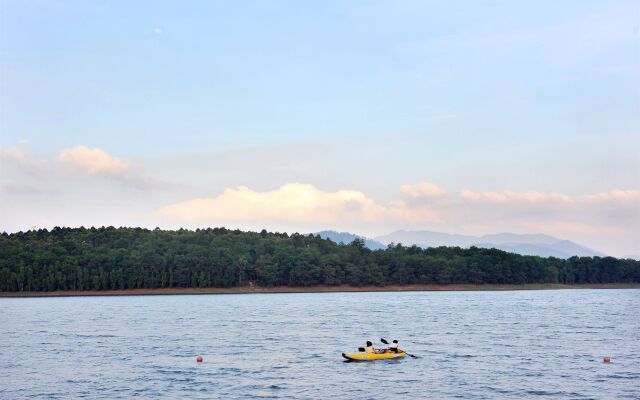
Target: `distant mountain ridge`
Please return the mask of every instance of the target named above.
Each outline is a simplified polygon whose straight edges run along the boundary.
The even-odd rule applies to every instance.
[[[318,235],[322,238],[331,240],[336,243],[350,244],[354,240],[358,238],[364,240],[365,244],[368,248],[372,250],[376,250],[383,249],[387,247],[386,245],[378,241],[366,238],[366,237],[347,232],[338,232],[329,230],[313,233],[316,235]]]
[[[544,257],[569,258],[573,256],[606,256],[605,254],[570,241],[543,234],[524,234],[502,233],[479,236],[465,235],[428,231],[411,231],[399,230],[386,235],[379,236],[373,239],[369,239],[362,236],[347,232],[324,231],[315,233],[322,237],[338,243],[350,243],[357,238],[365,239],[365,245],[372,250],[383,249],[391,243],[402,244],[406,246],[416,245],[425,248],[429,247],[452,246],[467,248],[472,246],[484,248],[494,248],[513,253],[524,255],[534,255]]]
[[[503,233],[478,236],[450,234],[428,231],[406,231],[400,230],[387,235],[376,237],[376,240],[385,244],[394,243],[401,243],[405,245],[416,245],[422,247],[431,247],[448,246],[493,248],[524,255],[535,255],[543,257],[549,257],[568,258],[574,256],[605,256],[605,254],[570,241],[543,234],[523,234]]]

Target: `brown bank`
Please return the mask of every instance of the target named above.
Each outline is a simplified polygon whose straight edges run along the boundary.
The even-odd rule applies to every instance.
[[[581,284],[577,285],[547,284],[501,285],[492,285],[488,284],[478,285],[463,284],[455,285],[401,285],[379,286],[324,286],[302,287],[282,286],[269,288],[265,287],[204,288],[176,288],[144,289],[88,291],[58,291],[46,292],[42,291],[20,292],[0,292],[0,297],[55,297],[78,296],[116,296],[139,295],[187,295],[210,294],[242,294],[265,293],[312,293],[335,292],[383,292],[406,291],[493,291],[526,290],[582,289],[640,289],[640,283],[625,284],[619,283],[616,284]]]

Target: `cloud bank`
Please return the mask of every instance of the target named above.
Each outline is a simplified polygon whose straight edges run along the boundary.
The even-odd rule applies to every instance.
[[[210,196],[202,196],[202,178],[190,185],[174,184],[140,173],[130,161],[111,154],[100,148],[79,145],[59,151],[55,156],[36,156],[18,145],[0,150],[1,171],[0,193],[4,207],[0,216],[1,228],[11,231],[51,221],[58,225],[72,226],[121,223],[127,225],[165,228],[223,226],[242,229],[310,232],[325,229],[345,230],[370,236],[385,234],[398,229],[428,230],[475,235],[503,232],[526,233],[543,233],[580,242],[591,247],[618,255],[631,254],[640,244],[640,189],[618,189],[577,195],[557,192],[525,191],[478,191],[467,188],[456,191],[448,190],[432,182],[407,183],[390,189],[389,201],[382,201],[377,197],[351,187],[327,190],[309,183],[289,182],[274,188],[260,189],[244,186],[228,187]]]
[[[460,195],[462,199],[472,202],[492,204],[574,204],[594,204],[610,202],[615,203],[635,203],[637,206],[640,202],[640,191],[636,190],[610,190],[612,191],[579,196],[570,196],[556,193],[538,192],[515,192],[511,191],[493,192],[476,192],[469,190],[463,190]]]
[[[57,186],[53,189],[65,189],[60,187],[78,180],[87,183],[95,183],[100,180],[112,182],[123,187],[139,190],[145,190],[155,189],[166,184],[164,181],[148,174],[139,168],[134,167],[129,161],[115,156],[100,148],[80,145],[64,149],[54,156],[46,156],[33,154],[23,146],[11,146],[0,150],[0,166],[4,173],[2,177],[6,187],[14,187],[16,183],[23,184],[25,180],[33,180],[32,184],[44,186]],[[16,182],[7,182],[11,180]]]
[[[437,198],[446,196],[447,192],[443,189],[431,183],[425,182],[411,185],[405,185],[401,186],[400,191],[411,198],[415,198],[432,197]]]
[[[426,208],[409,209],[400,201],[389,204],[382,204],[360,192],[355,190],[340,190],[331,192],[323,191],[310,184],[288,183],[272,191],[258,192],[243,186],[227,189],[220,195],[210,198],[199,198],[188,200],[167,206],[158,211],[160,216],[174,220],[193,223],[208,222],[272,222],[320,224],[357,224],[410,223],[416,218],[424,222],[439,222],[438,217]]]
[[[466,189],[454,195],[432,183],[424,182],[400,187],[400,199],[387,203],[381,203],[357,190],[324,191],[310,184],[290,183],[269,191],[257,191],[243,186],[227,189],[217,196],[184,200],[159,209],[157,215],[167,221],[197,225],[216,225],[239,224],[243,227],[304,226],[309,230],[325,228],[342,229],[367,229],[371,232],[382,232],[394,229],[427,229],[451,232],[481,234],[508,231],[523,233],[539,233],[575,237],[607,235],[637,240],[640,226],[640,190],[618,190],[577,196],[548,192],[478,192]],[[425,198],[439,200],[427,202],[414,201]]]
[[[106,174],[109,175],[122,175],[127,174],[130,170],[129,165],[124,161],[109,154],[103,150],[96,148],[90,148],[83,145],[64,150],[58,155],[58,160],[77,170],[90,175]]]

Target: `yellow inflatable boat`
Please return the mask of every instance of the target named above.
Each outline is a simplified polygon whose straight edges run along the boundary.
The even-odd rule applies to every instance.
[[[395,353],[391,352],[385,353],[372,353],[360,352],[358,353],[342,353],[343,357],[349,360],[358,361],[367,361],[383,359],[394,359],[401,358],[405,356],[404,352]]]

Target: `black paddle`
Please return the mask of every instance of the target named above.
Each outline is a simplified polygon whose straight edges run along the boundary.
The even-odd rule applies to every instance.
[[[419,357],[409,353],[403,350],[402,350],[403,352],[413,358],[419,358]],[[381,338],[381,342],[388,345],[389,343],[388,341],[383,338]]]

